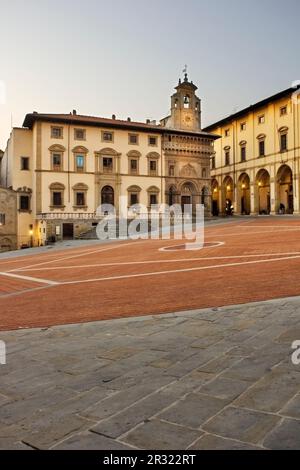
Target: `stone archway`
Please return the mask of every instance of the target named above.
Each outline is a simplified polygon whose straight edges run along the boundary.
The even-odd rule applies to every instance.
[[[235,204],[234,203],[234,185],[233,178],[230,176],[226,176],[223,181],[222,190],[222,211],[224,215],[226,212],[226,206],[230,207]]]
[[[246,173],[242,173],[239,178],[238,183],[238,204],[237,211],[242,215],[250,215],[251,211],[250,189],[250,179],[248,174]]]
[[[270,187],[270,175],[268,171],[264,169],[260,169],[256,175],[255,198],[257,212],[261,215],[269,215],[271,211]]]
[[[219,185],[217,180],[213,178],[211,186],[212,190],[212,215],[214,216],[218,216],[220,211],[219,208]]]
[[[191,206],[192,208],[192,212],[194,213],[195,212],[196,200],[196,190],[195,186],[192,182],[188,181],[182,184],[180,190],[180,202],[182,209],[183,213],[185,209],[185,206]]]
[[[294,210],[293,191],[293,174],[291,169],[288,165],[284,164],[279,169],[277,173],[276,184],[276,192],[277,208],[277,212],[282,214],[286,213],[287,214],[293,214]]]

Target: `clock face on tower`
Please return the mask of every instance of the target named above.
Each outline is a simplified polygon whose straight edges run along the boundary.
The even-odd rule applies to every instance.
[[[184,123],[186,127],[192,127],[193,125],[193,120],[191,116],[187,114],[187,116],[186,114],[183,118]]]

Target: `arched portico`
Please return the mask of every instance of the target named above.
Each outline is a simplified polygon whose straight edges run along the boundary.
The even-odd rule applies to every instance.
[[[278,213],[293,214],[294,210],[293,191],[293,174],[291,169],[288,165],[284,164],[279,169],[277,173],[276,182],[276,208]]]
[[[262,169],[258,171],[256,176],[255,195],[255,199],[256,211],[261,215],[269,215],[271,211],[270,185],[270,174],[266,169]]]
[[[222,190],[222,213],[225,214],[226,212],[226,205],[230,207],[230,206],[234,205],[234,185],[233,178],[230,176],[226,176],[223,181]]]
[[[212,215],[214,216],[218,216],[220,211],[219,208],[219,185],[217,180],[213,178],[211,188],[212,186]]]
[[[247,173],[242,173],[239,178],[237,188],[238,192],[237,201],[238,203],[237,208],[237,212],[241,214],[242,215],[249,215],[251,212],[250,190],[250,179]]]

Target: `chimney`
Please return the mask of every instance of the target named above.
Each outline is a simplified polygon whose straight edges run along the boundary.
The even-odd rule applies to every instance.
[[[77,112],[74,108],[72,114],[75,115],[77,115]]]
[[[146,124],[150,124],[150,119],[147,119],[146,122]]]
[[[114,120],[116,119],[116,115],[114,113],[112,116],[113,121]]]
[[[128,122],[131,122],[131,118],[129,116],[127,119]]]

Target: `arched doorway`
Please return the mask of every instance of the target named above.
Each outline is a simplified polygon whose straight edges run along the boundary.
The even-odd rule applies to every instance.
[[[260,215],[269,215],[271,211],[270,187],[270,176],[268,170],[262,169],[257,173],[256,180],[257,202],[257,210]]]
[[[289,214],[293,214],[294,210],[293,195],[293,176],[291,168],[287,165],[282,165],[279,169],[277,173],[276,189],[277,197],[277,209],[278,213],[284,214],[285,213]]]
[[[239,203],[238,211],[239,211],[241,215],[249,215],[251,211],[250,200],[250,180],[249,176],[245,173],[244,173],[240,175],[238,182],[238,205]]]
[[[110,186],[104,186],[101,191],[101,204],[107,204],[114,205],[114,189]]]
[[[230,207],[234,205],[234,183],[232,177],[228,176],[226,176],[223,182],[222,193],[223,198],[222,205],[222,211],[225,215],[226,211],[226,207]]]
[[[215,180],[212,180],[212,215],[214,216],[218,216],[219,214],[219,186],[217,180],[213,179]]]
[[[189,182],[187,182],[182,185],[180,195],[181,193],[181,205],[183,213],[187,208],[184,207],[186,206],[191,206],[192,208],[192,212],[194,212],[195,208],[195,196],[196,192],[193,183]]]

